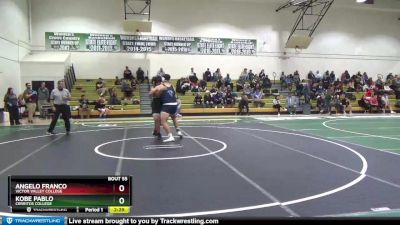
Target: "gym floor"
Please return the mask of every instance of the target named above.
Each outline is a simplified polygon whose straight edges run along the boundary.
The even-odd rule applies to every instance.
[[[46,125],[34,125],[19,127],[0,127],[0,212],[7,212],[7,175],[133,175],[133,204],[131,216],[203,216],[217,218],[317,217],[322,216],[379,217],[383,216],[400,217],[400,125],[400,117],[396,115],[353,115],[352,117],[334,116],[305,116],[197,117],[184,117],[181,122],[184,138],[173,143],[162,143],[151,136],[153,125],[151,118],[116,119],[75,121],[71,135],[65,135],[62,122],[56,130],[57,136],[45,135]]]

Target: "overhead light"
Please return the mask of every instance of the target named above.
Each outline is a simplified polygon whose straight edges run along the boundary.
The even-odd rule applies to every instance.
[[[366,0],[356,0],[357,3],[362,3],[366,2]]]

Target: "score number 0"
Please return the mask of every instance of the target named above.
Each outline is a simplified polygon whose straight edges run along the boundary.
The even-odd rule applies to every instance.
[[[124,197],[120,197],[119,200],[118,199],[120,205],[122,205],[126,202],[125,201]],[[119,189],[120,192],[124,192],[125,190],[125,186],[123,185],[119,185],[118,191]]]

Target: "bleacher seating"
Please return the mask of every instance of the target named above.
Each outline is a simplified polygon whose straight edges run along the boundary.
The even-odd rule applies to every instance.
[[[195,93],[189,92],[184,93],[186,95],[178,94],[179,99],[181,100],[182,106],[181,113],[186,114],[231,114],[239,112],[238,105],[238,100],[234,106],[225,106],[225,108],[217,107],[219,108],[210,108],[194,105],[193,101]],[[78,79],[72,89],[72,95],[71,108],[76,108],[79,104],[79,99],[82,94],[85,94],[89,101],[95,101],[99,98],[95,88],[96,79]],[[116,116],[142,115],[139,104],[134,105],[133,103],[125,104],[122,100],[121,105],[113,105],[109,115]],[[254,104],[251,103],[251,98],[249,105],[250,109],[250,113],[276,113],[276,109],[272,108],[272,104],[275,94],[279,94],[279,89],[273,90],[266,90],[266,97],[262,100],[265,102],[265,106],[261,108],[257,108]],[[358,106],[358,100],[362,98],[363,93],[354,93],[357,99],[350,102],[353,108],[353,112],[364,112],[364,109]],[[117,87],[119,97],[124,96],[119,86],[114,85],[114,80],[104,80],[107,88]],[[390,102],[394,109],[398,111],[399,108],[394,107],[396,100],[394,95],[390,95]],[[140,99],[139,86],[133,94],[133,98]],[[316,104],[316,100],[310,100],[313,107],[312,113],[317,113]],[[211,82],[207,82],[207,88],[211,89],[215,83]],[[284,106],[286,102],[285,96],[281,96],[281,102]],[[100,114],[95,110],[92,111],[92,116],[96,116]],[[73,116],[78,116],[78,111],[74,110],[72,113]],[[175,86],[177,80],[171,80],[172,84]],[[234,85],[234,92],[236,89],[236,81],[233,81]],[[271,81],[275,84],[279,84],[279,80],[275,81]],[[242,93],[233,93],[240,97]],[[203,97],[205,92],[200,92]],[[94,104],[89,107],[94,108]],[[106,97],[108,100],[109,96]]]

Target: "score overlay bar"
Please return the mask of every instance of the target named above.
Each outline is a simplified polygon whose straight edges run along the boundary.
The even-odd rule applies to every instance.
[[[103,213],[108,210],[108,207],[128,207],[132,205],[132,197],[131,193],[132,180],[132,176],[40,176],[9,176],[9,188],[8,203],[12,212],[32,212],[36,211],[47,212],[61,212],[82,211],[82,208],[94,208],[107,209],[107,210],[92,210],[94,212]]]

